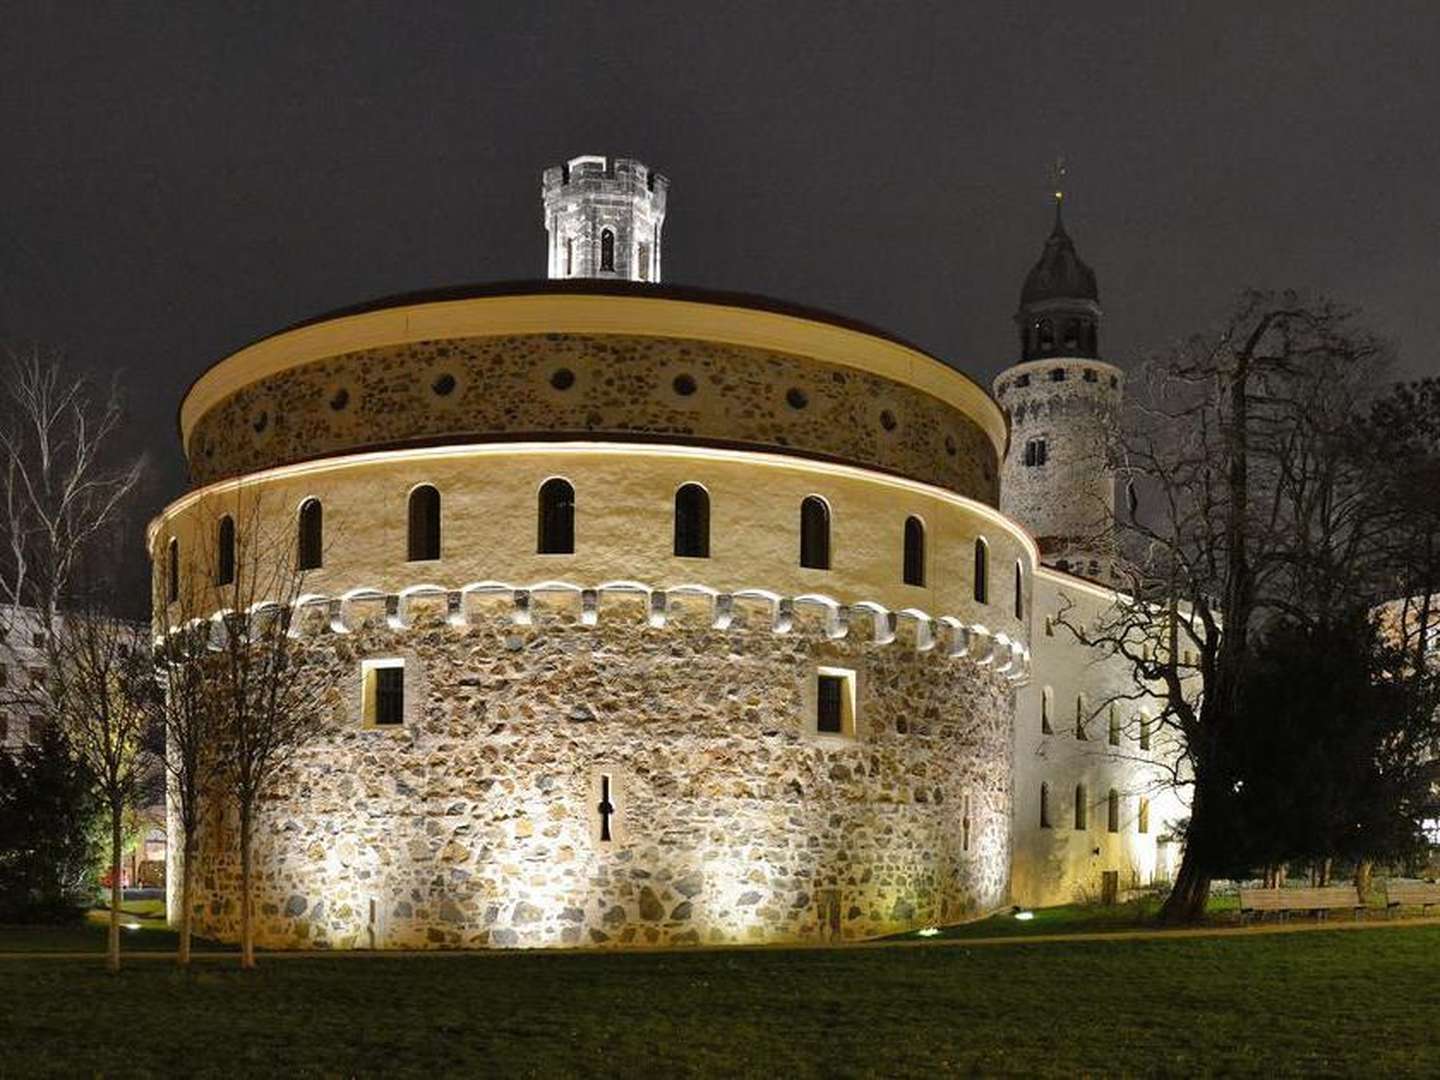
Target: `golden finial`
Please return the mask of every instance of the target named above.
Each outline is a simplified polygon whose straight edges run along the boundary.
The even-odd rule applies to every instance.
[[[1051,169],[1052,187],[1057,204],[1063,200],[1064,194],[1064,181],[1066,173],[1066,166],[1063,154],[1057,154]]]

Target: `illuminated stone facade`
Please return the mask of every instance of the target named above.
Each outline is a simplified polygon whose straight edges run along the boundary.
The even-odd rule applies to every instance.
[[[1107,446],[1119,419],[1124,375],[1112,365],[1093,359],[1055,358],[1026,362],[1010,367],[996,377],[994,391],[1010,422],[1011,441],[1001,469],[1002,511],[1026,525],[1036,538],[1045,563],[1093,580],[1113,581],[1116,550],[1114,539],[1115,476],[1107,457]]]
[[[720,630],[713,597],[671,596],[664,625],[654,625],[651,599],[640,593],[600,590],[589,620],[580,593],[535,593],[518,613],[511,594],[471,603],[463,626],[454,625],[442,600],[414,612],[403,633],[386,625],[383,601],[350,614],[349,633],[307,637],[307,651],[332,687],[332,728],[298,763],[293,784],[272,805],[257,860],[264,870],[259,936],[268,945],[354,947],[604,946],[847,940],[962,918],[1003,903],[1007,890],[1010,810],[1008,680],[974,658],[954,655],[950,632],[931,649],[916,651],[916,624],[903,619],[892,641],[885,620],[860,612],[838,640],[827,609],[802,603],[781,633],[772,601],[728,597]],[[393,731],[362,727],[355,718],[360,661],[374,655],[402,657],[424,676],[411,721]],[[850,740],[806,732],[802,723],[817,660],[855,669],[861,686],[856,736]],[[238,934],[234,837],[208,847],[200,931],[230,940]],[[613,776],[614,840],[598,840],[595,779]]]
[[[1041,565],[1041,551],[1022,525],[1073,538],[1103,483],[1087,469],[1118,387],[1101,361],[1037,360],[1075,372],[1063,395],[1000,391],[1016,436],[997,403],[966,376],[896,339],[846,320],[754,298],[633,283],[633,268],[554,275],[557,200],[604,159],[545,178],[553,276],[583,279],[391,299],[301,325],[258,342],[212,367],[186,394],[179,419],[195,486],[157,517],[148,536],[158,582],[216,544],[225,514],[274,539],[298,543],[305,506],[323,506],[323,560],[307,573],[295,620],[307,668],[323,689],[325,732],[304,750],[258,815],[258,944],[277,948],[624,946],[851,940],[963,919],[1007,904],[1085,896],[1099,876],[1136,865],[1125,886],[1164,874],[1155,843],[1166,813],[1157,805],[1151,830],[1040,835],[1027,807],[1039,783],[1137,787],[1149,775],[1112,755],[1081,756],[1028,730],[1033,692],[1063,677],[1090,695],[1113,673],[1047,635],[1042,678],[1032,664],[1039,622],[1077,588],[1091,606],[1104,602],[1096,587]],[[234,824],[222,816],[202,841],[196,930],[233,941],[239,910]],[[1021,431],[1052,424],[1084,491],[1011,479]],[[664,184],[634,163],[613,163],[630,196],[663,210]],[[546,492],[560,483],[572,534],[558,551],[544,542]],[[682,544],[681,492],[704,493],[704,552]],[[409,506],[419,490],[434,500],[434,545],[417,555]],[[597,214],[611,176],[595,174],[590,191]],[[381,671],[386,671],[386,719],[375,710]],[[823,521],[823,559],[814,552],[815,521]]]

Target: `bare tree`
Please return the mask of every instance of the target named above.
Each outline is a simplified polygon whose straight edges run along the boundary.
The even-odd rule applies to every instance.
[[[216,677],[217,654],[211,645],[211,582],[200,571],[192,557],[188,568],[177,575],[182,589],[172,602],[166,594],[168,572],[156,574],[153,604],[155,637],[152,655],[159,690],[151,699],[155,725],[164,733],[163,759],[170,819],[179,829],[178,843],[180,854],[180,888],[177,962],[182,968],[190,965],[194,908],[193,892],[199,840],[219,793],[221,756],[219,718],[211,687]]]
[[[1096,624],[1061,618],[1078,639],[1128,663],[1134,688],[1118,696],[1148,702],[1177,754],[1176,777],[1188,790],[1190,809],[1181,868],[1161,914],[1164,921],[1191,921],[1203,915],[1212,878],[1225,861],[1227,811],[1235,795],[1224,751],[1244,734],[1240,698],[1253,635],[1267,618],[1298,610],[1317,588],[1347,590],[1347,600],[1364,593],[1354,576],[1319,571],[1355,565],[1378,526],[1358,492],[1352,455],[1343,454],[1357,398],[1385,356],[1380,343],[1356,328],[1351,314],[1323,301],[1256,293],[1246,295],[1220,334],[1195,340],[1147,366],[1115,446],[1116,464],[1128,498],[1120,523],[1127,559],[1125,594]]]
[[[0,598],[12,613],[26,607],[37,609],[47,631],[51,629],[87,547],[119,518],[123,504],[140,477],[142,461],[116,464],[114,445],[123,417],[117,383],[99,393],[89,377],[68,371],[59,353],[34,347],[12,351],[0,396],[0,528],[5,532],[0,560]]]
[[[254,491],[242,488],[209,501],[201,515],[214,521],[199,562],[207,567],[220,613],[214,658],[207,665],[207,693],[219,719],[220,766],[225,786],[238,811],[241,879],[241,931],[242,967],[254,967],[254,910],[253,857],[259,810],[297,754],[325,725],[324,686],[315,678],[294,632],[295,604],[304,594],[304,571],[299,568],[293,516]]]
[[[155,688],[143,629],[93,605],[69,610],[60,622],[55,647],[57,661],[51,676],[59,722],[70,748],[91,779],[96,795],[106,808],[110,829],[110,905],[107,969],[120,970],[119,925],[122,894],[122,852],[125,817],[147,775],[146,735],[152,713],[149,702]]]

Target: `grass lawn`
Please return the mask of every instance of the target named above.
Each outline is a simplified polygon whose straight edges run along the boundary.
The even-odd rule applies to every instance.
[[[968,939],[998,937],[1022,937],[1042,935],[1163,929],[1155,922],[1162,902],[1158,896],[1147,895],[1125,903],[1107,906],[1096,904],[1059,906],[1032,910],[1030,919],[1018,919],[1008,911],[969,923],[941,928],[937,938]],[[1239,925],[1238,898],[1233,895],[1213,896],[1209,902],[1207,923],[1211,925]],[[917,937],[915,931],[895,936],[906,939]]]
[[[101,953],[105,950],[109,915],[108,907],[97,907],[89,912],[83,921],[72,926],[0,926],[0,952],[88,952]],[[174,951],[177,947],[177,935],[165,925],[165,902],[160,899],[126,900],[122,906],[122,951]],[[192,946],[197,949],[214,949],[223,947],[196,938]]]
[[[1440,926],[1284,935],[983,947],[943,946],[612,955],[531,953],[378,957],[262,958],[259,971],[242,974],[229,959],[205,961],[188,977],[161,962],[139,963],[113,979],[89,961],[0,960],[0,1027],[6,1047],[4,1075],[205,1075],[344,1076],[381,1074],[495,1076],[874,1076],[1130,1074],[1434,1075],[1435,1018],[1440,1017]]]

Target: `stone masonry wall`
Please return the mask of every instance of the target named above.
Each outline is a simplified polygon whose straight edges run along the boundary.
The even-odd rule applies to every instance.
[[[900,473],[996,505],[999,469],[993,446],[976,422],[923,391],[848,367],[766,350],[694,340],[626,335],[537,334],[438,340],[354,352],[276,373],[240,390],[205,414],[194,428],[187,451],[193,479],[200,484],[281,464],[371,447],[488,438],[591,438],[644,436],[763,449],[799,451]]]
[[[704,599],[674,601],[666,626],[653,626],[642,598],[606,600],[592,626],[570,599],[535,600],[524,626],[503,606],[473,614],[464,626],[446,622],[442,606],[398,631],[379,612],[344,634],[321,628],[303,646],[325,685],[330,727],[302,756],[263,812],[257,854],[258,942],[276,948],[637,946],[855,939],[958,919],[1003,904],[1008,894],[1011,804],[1011,689],[994,669],[937,647],[921,652],[905,629],[891,642],[853,621],[845,637],[831,638],[821,617],[798,613],[789,632],[774,633],[772,611],[737,600],[729,626],[718,630]],[[204,838],[196,932],[232,941],[238,935],[238,866],[231,820]],[[363,658],[397,656],[407,660],[407,723],[400,729],[365,728],[360,722],[358,669]],[[856,669],[859,695],[856,739],[806,735],[816,664]],[[601,771],[615,776],[616,838],[599,841],[596,786]],[[970,848],[962,851],[968,807]]]
[[[1002,467],[1002,512],[1023,524],[1037,538],[1044,562],[1053,566],[1064,560],[1066,567],[1086,576],[1110,578],[1114,556],[1114,475],[1106,460],[1111,430],[1118,421],[1121,395],[1120,373],[1110,365],[1095,360],[1049,359],[1020,364],[1003,372],[996,379],[995,392],[1011,423],[1010,445]],[[1047,459],[1043,465],[1026,466],[1024,459],[1026,443],[1040,437],[1046,441]],[[1063,372],[1064,378],[1056,382],[1054,372]]]

